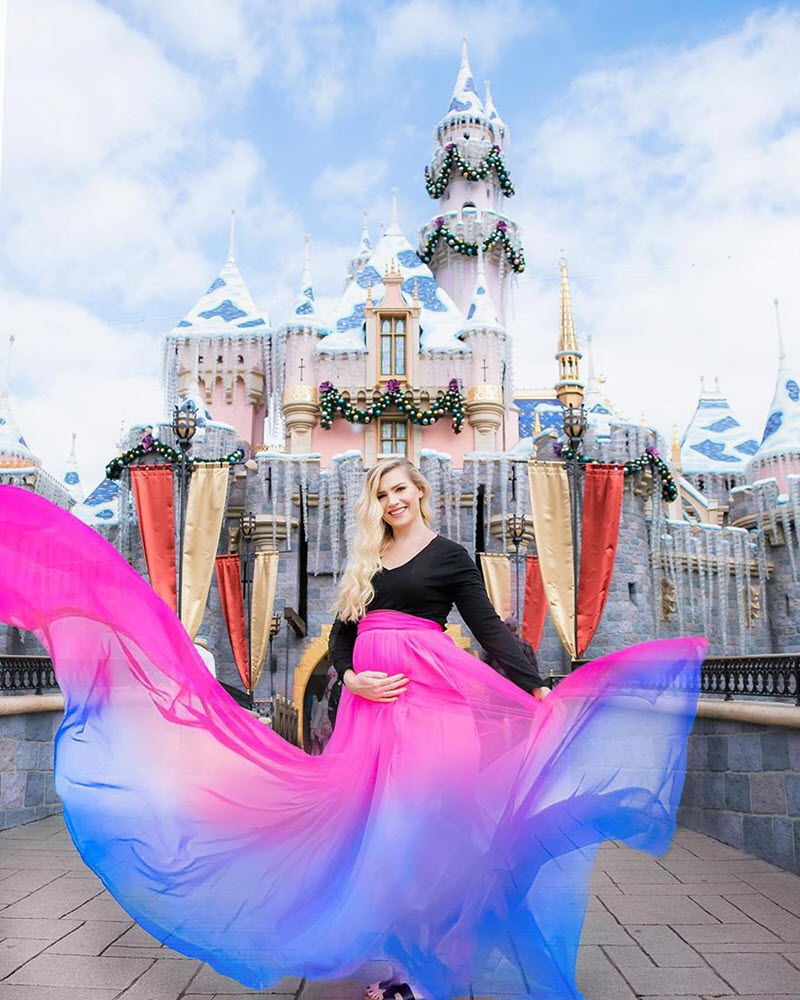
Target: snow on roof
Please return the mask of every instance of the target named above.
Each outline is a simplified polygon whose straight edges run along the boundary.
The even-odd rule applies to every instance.
[[[322,322],[316,306],[310,270],[310,241],[307,234],[304,241],[304,265],[300,289],[297,297],[290,309],[285,326],[291,328],[312,329],[323,335],[327,332],[327,328]]]
[[[485,83],[485,100],[484,102],[485,112],[492,130],[496,142],[502,145],[507,138],[508,134],[507,126],[500,116],[494,104],[491,93],[488,79]]]
[[[710,392],[702,390],[695,413],[685,431],[681,444],[681,467],[684,475],[701,474],[744,474],[745,466],[758,447],[758,441],[740,423],[734,414],[727,398],[717,390]]]
[[[754,462],[767,458],[800,454],[800,370],[791,363],[781,343],[779,367],[773,398],[761,441],[754,458]]]
[[[172,335],[182,336],[193,335],[206,337],[221,336],[242,336],[264,334],[271,328],[268,314],[258,309],[247,288],[235,260],[233,249],[233,225],[232,221],[229,254],[219,274],[190,312],[171,331]]]
[[[83,501],[85,496],[78,469],[76,454],[76,439],[77,435],[73,431],[72,438],[72,445],[69,457],[66,463],[65,469],[62,480],[72,498],[77,504]]]
[[[118,511],[119,481],[111,480],[106,478],[101,481],[83,502],[76,505],[72,512],[83,521],[93,527],[118,525],[119,520]]]
[[[28,446],[19,428],[11,411],[8,396],[4,394],[0,396],[0,468],[38,467],[41,463]]]
[[[465,330],[498,330],[505,333],[503,325],[500,321],[490,293],[484,267],[484,257],[482,247],[479,243],[477,273],[475,286],[467,313]]]
[[[464,317],[448,294],[439,286],[429,267],[423,263],[400,229],[396,208],[396,191],[393,191],[394,203],[391,223],[373,251],[362,271],[350,280],[332,314],[329,324],[331,331],[318,342],[318,351],[366,351],[364,330],[367,290],[371,289],[372,301],[378,307],[384,295],[383,275],[393,265],[403,278],[401,290],[405,301],[411,306],[415,289],[420,304],[420,350],[469,352],[470,348],[458,339],[458,334],[464,327]]]
[[[465,117],[486,119],[486,112],[476,87],[474,77],[469,62],[466,37],[462,41],[462,51],[460,65],[450,104],[441,124],[446,125],[452,120],[459,120]]]

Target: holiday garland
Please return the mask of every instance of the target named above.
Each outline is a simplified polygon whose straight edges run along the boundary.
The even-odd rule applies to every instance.
[[[678,497],[678,488],[666,463],[661,458],[657,449],[652,446],[648,446],[643,454],[637,458],[624,463],[623,469],[624,475],[632,475],[643,471],[649,466],[652,471],[656,471],[660,474],[662,498],[667,502],[673,502]],[[555,454],[568,460],[576,458],[583,464],[592,464],[602,461],[576,452],[569,446],[565,447],[561,442],[555,442],[553,447]]]
[[[379,417],[392,403],[415,424],[424,426],[434,424],[447,412],[451,413],[454,433],[459,434],[463,425],[465,401],[458,379],[450,379],[447,390],[436,398],[432,406],[424,411],[413,402],[413,391],[402,389],[398,380],[390,378],[384,391],[366,409],[359,409],[352,405],[330,381],[324,381],[319,385],[321,414],[320,423],[323,429],[330,430],[337,414],[354,424],[367,424]]]
[[[471,167],[455,144],[451,143],[445,147],[445,155],[439,175],[435,177],[429,167],[425,167],[425,181],[428,194],[434,199],[442,198],[454,169],[464,178],[473,182],[485,179],[491,169],[495,170],[502,192],[507,197],[513,196],[515,191],[503,159],[500,147],[495,144],[486,158],[476,167]]]
[[[436,222],[436,227],[433,232],[429,234],[422,248],[418,251],[418,255],[423,262],[427,264],[431,262],[436,245],[440,239],[444,240],[450,248],[465,256],[477,256],[479,244],[466,242],[454,234],[446,225],[443,217],[437,217]],[[482,244],[483,251],[488,252],[497,242],[501,245],[506,258],[514,271],[521,274],[525,268],[525,259],[522,249],[517,250],[512,245],[507,233],[508,225],[501,219],[486,239]]]
[[[139,445],[134,446],[127,451],[111,460],[106,467],[106,477],[111,480],[118,480],[121,476],[124,469],[138,459],[150,454],[156,454],[165,459],[169,463],[173,464],[181,461],[182,453],[176,449],[147,433]],[[244,460],[245,452],[240,446],[227,456],[218,458],[208,459],[191,456],[187,458],[187,464],[190,468],[198,464],[213,463],[226,463],[232,465],[240,463]]]

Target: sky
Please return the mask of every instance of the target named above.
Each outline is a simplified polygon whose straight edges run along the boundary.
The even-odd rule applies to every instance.
[[[522,0],[375,0],[370,4],[335,0],[8,0],[0,218],[0,360],[15,334],[10,383],[13,410],[29,444],[54,474],[62,472],[75,430],[83,484],[91,489],[117,448],[121,427],[161,414],[161,338],[188,312],[219,271],[227,252],[230,209],[237,211],[236,257],[256,303],[279,325],[298,288],[304,233],[311,234],[313,285],[324,307],[336,301],[360,233],[362,211],[368,211],[374,244],[389,216],[392,186],[399,189],[400,222],[413,245],[420,226],[438,213],[422,182],[433,129],[448,107],[465,34],[476,80],[490,79],[495,104],[512,132],[508,163],[517,194],[503,208],[520,223],[527,264],[515,290],[515,378],[518,388],[552,385],[556,375],[559,256],[568,258],[577,331],[583,346],[591,335],[596,365],[618,410],[636,421],[643,418],[670,439],[675,424],[681,433],[693,414],[703,375],[709,388],[717,377],[741,421],[760,439],[776,379],[777,341],[773,299],[780,299],[784,337],[790,352],[800,341],[800,5],[678,0],[541,3]]]

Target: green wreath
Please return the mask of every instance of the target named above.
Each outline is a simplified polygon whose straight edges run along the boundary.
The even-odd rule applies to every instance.
[[[499,146],[494,145],[486,158],[476,167],[470,166],[456,145],[452,143],[445,147],[445,156],[438,176],[434,176],[431,168],[425,167],[425,178],[426,190],[431,197],[437,199],[442,198],[454,169],[468,181],[475,182],[486,178],[491,169],[495,171],[504,197],[514,196],[515,190],[508,173]]]
[[[336,416],[340,415],[352,424],[367,424],[379,417],[389,406],[394,405],[415,425],[433,425],[448,412],[452,415],[452,424],[455,434],[460,433],[463,425],[465,401],[458,379],[451,379],[445,392],[439,395],[429,409],[423,410],[414,404],[412,392],[402,389],[398,380],[390,379],[384,392],[368,407],[360,409],[352,405],[330,381],[324,381],[319,385],[321,414],[320,423],[323,429],[330,430]]]
[[[479,244],[466,242],[454,234],[445,224],[444,217],[437,217],[436,222],[436,228],[428,236],[418,255],[424,263],[429,264],[432,260],[435,248],[440,239],[444,240],[450,248],[465,256],[477,256]],[[500,220],[481,246],[486,253],[497,243],[501,245],[506,258],[513,270],[517,273],[522,273],[525,268],[525,260],[523,250],[514,248],[508,236],[506,222]]]

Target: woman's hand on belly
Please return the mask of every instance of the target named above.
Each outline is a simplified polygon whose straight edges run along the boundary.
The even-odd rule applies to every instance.
[[[408,684],[408,679],[404,674],[400,673],[390,676],[384,672],[367,670],[357,673],[351,669],[347,669],[343,676],[343,682],[350,692],[371,701],[386,703],[397,701],[405,692]]]

